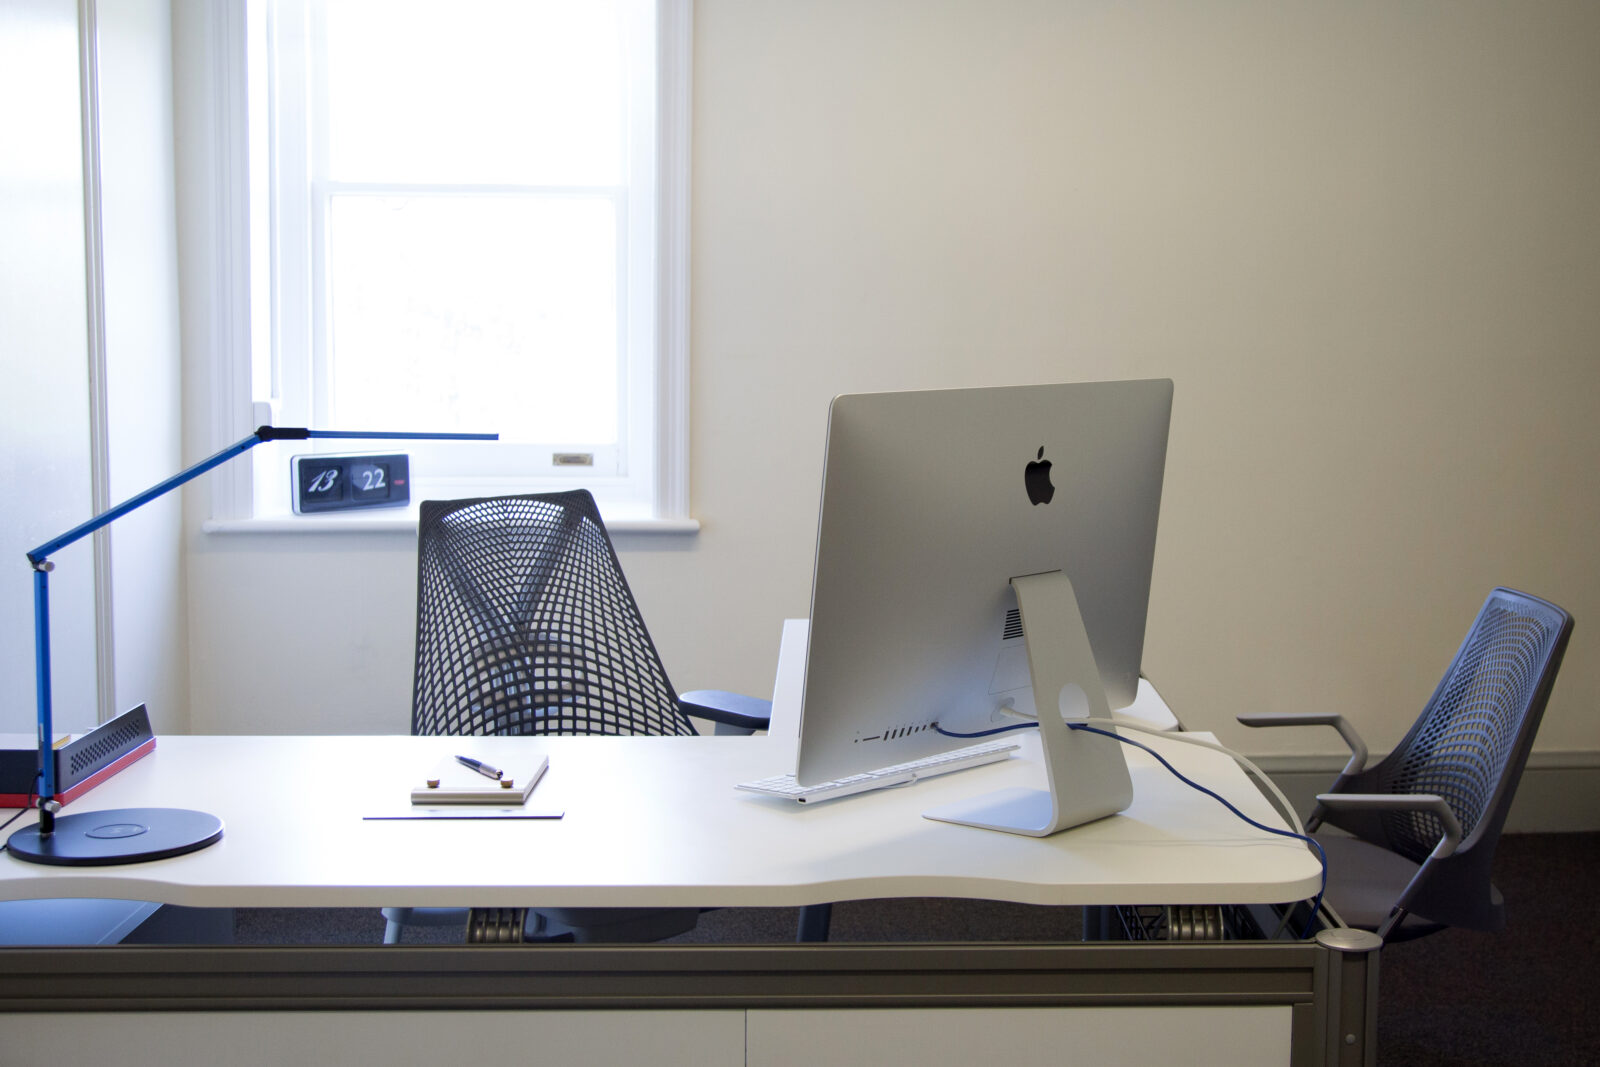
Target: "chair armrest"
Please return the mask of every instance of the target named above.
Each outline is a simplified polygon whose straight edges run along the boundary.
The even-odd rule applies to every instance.
[[[1435,794],[1320,794],[1316,799],[1327,808],[1363,811],[1386,810],[1411,810],[1427,812],[1438,818],[1444,829],[1444,836],[1430,855],[1430,859],[1442,859],[1455,851],[1464,836],[1456,815],[1443,798]]]
[[[718,733],[748,733],[769,728],[772,706],[771,701],[719,690],[698,690],[680,694],[679,703],[686,714],[718,723]],[[730,727],[726,731],[720,727]]]
[[[1280,714],[1243,714],[1235,717],[1244,726],[1255,727],[1302,725],[1322,725],[1333,726],[1345,741],[1352,754],[1341,775],[1354,775],[1365,767],[1369,750],[1351,722],[1338,713],[1284,713]]]

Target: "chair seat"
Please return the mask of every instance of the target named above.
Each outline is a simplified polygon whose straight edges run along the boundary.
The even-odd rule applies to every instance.
[[[1387,919],[1395,902],[1420,869],[1419,865],[1391,851],[1346,835],[1318,833],[1313,835],[1325,851],[1328,865],[1328,884],[1325,900],[1349,926],[1376,932]],[[1412,913],[1388,935],[1387,940],[1394,941],[1419,937],[1442,929],[1444,925]]]

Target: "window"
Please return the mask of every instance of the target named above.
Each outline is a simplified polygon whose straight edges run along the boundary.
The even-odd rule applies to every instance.
[[[686,518],[685,363],[687,0],[262,0],[250,13],[252,299],[251,391],[277,424],[337,429],[500,433],[499,443],[404,443],[412,458],[413,498],[585,487],[593,490],[608,519]],[[283,460],[262,450],[254,481],[255,515],[288,512]]]

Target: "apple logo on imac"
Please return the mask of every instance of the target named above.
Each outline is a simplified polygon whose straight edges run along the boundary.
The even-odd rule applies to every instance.
[[[1050,478],[1051,461],[1043,459],[1044,448],[1041,444],[1035,461],[1030,461],[1025,470],[1025,485],[1030,501],[1034,505],[1047,504],[1052,500],[1055,490]]]

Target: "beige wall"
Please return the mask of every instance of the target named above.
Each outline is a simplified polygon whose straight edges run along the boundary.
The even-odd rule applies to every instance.
[[[1600,750],[1588,625],[1600,617],[1593,531],[1600,523],[1600,430],[1600,6],[1589,3],[1282,3],[699,0],[696,5],[693,212],[693,511],[705,526],[697,538],[623,538],[623,560],[678,686],[769,687],[781,618],[806,613],[826,402],[840,391],[1147,376],[1176,379],[1175,412],[1147,645],[1147,671],[1187,722],[1255,752],[1334,752],[1332,733],[1246,733],[1231,724],[1234,711],[1288,708],[1349,712],[1379,750],[1393,743],[1421,706],[1484,594],[1496,583],[1525,587],[1573,610],[1580,626],[1539,743],[1542,751]],[[190,554],[195,729],[406,730],[414,560],[404,536],[296,539],[196,535]],[[296,596],[318,604],[313,614],[291,612]]]

